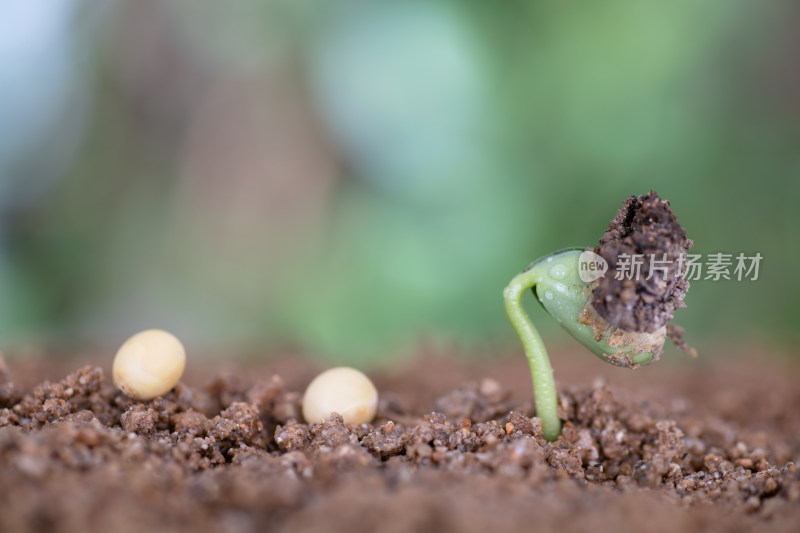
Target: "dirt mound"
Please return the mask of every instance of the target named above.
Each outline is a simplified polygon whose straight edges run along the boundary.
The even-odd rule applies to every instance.
[[[44,382],[25,394],[3,373],[0,400],[0,531],[125,531],[470,531],[505,530],[582,531],[654,531],[764,528],[794,531],[800,518],[800,471],[789,459],[798,459],[798,392],[785,396],[785,405],[763,407],[773,415],[772,434],[757,434],[716,407],[692,408],[691,398],[678,397],[674,403],[652,402],[602,382],[560,391],[560,411],[565,423],[563,436],[554,443],[545,442],[530,402],[520,402],[498,379],[475,379],[442,393],[424,411],[411,411],[437,364],[420,362],[403,376],[377,380],[383,396],[375,424],[346,426],[337,415],[315,426],[299,423],[300,393],[288,389],[281,377],[219,377],[196,389],[180,384],[163,398],[137,403],[114,390],[99,368],[87,366],[56,383]],[[782,371],[767,379],[749,381],[742,396],[768,399],[761,389],[794,390]],[[471,365],[459,364],[466,376]]]

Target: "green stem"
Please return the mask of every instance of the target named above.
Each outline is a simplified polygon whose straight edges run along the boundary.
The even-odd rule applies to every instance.
[[[521,301],[522,295],[537,284],[540,279],[539,273],[535,267],[516,275],[504,290],[505,309],[511,323],[521,341],[530,366],[535,396],[536,415],[541,419],[544,438],[549,441],[555,441],[561,433],[561,421],[558,417],[557,410],[557,397],[553,373],[544,345],[538,332],[530,320],[523,307]]]

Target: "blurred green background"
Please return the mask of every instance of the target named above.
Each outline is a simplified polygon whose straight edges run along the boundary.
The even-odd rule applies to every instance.
[[[159,326],[220,355],[293,347],[348,363],[410,353],[421,343],[442,344],[466,351],[516,341],[503,313],[501,292],[511,277],[538,257],[562,247],[594,245],[625,198],[654,189],[670,202],[699,252],[762,253],[759,281],[695,281],[676,322],[686,327],[688,339],[703,346],[758,342],[788,350],[799,339],[800,181],[800,4],[792,1],[712,0],[552,2],[391,1],[315,1],[217,2],[210,0],[106,2],[4,0],[0,5],[0,347],[10,351],[33,344],[73,349],[84,344],[116,344],[140,329]],[[535,321],[555,343],[564,336],[534,303]]]

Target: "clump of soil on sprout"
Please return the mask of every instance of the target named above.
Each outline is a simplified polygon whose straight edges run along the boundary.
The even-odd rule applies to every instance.
[[[676,309],[685,307],[684,298],[689,288],[689,281],[684,278],[687,267],[687,252],[694,244],[669,207],[669,202],[661,199],[655,192],[628,198],[617,213],[594,251],[608,262],[608,273],[597,281],[597,285],[592,292],[592,306],[606,321],[624,330],[651,333],[666,325],[670,336],[681,348],[688,349],[682,340],[683,328],[669,324]],[[630,266],[633,257],[641,259],[640,269],[641,275],[634,277],[613,275],[620,269],[621,257]]]

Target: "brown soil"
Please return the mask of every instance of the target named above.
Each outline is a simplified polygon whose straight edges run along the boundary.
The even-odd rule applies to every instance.
[[[664,326],[672,319],[675,310],[684,306],[683,299],[689,287],[688,281],[682,278],[686,270],[686,252],[693,244],[669,207],[669,202],[663,200],[651,190],[649,194],[628,198],[613,219],[595,251],[606,260],[609,266],[605,276],[599,279],[596,287],[593,291],[592,305],[606,321],[626,331],[644,332],[651,333]],[[642,257],[639,279],[616,279],[621,254]],[[680,345],[682,329],[672,328],[669,335]],[[651,258],[665,263],[654,263],[651,277]],[[665,272],[658,267],[667,267]]]
[[[715,363],[664,364],[635,372],[619,371],[585,356],[560,355],[553,359],[560,379],[561,414],[566,421],[563,436],[553,444],[544,441],[532,406],[529,377],[523,357],[468,362],[425,356],[409,367],[375,375],[381,398],[378,418],[373,425],[347,426],[336,416],[319,425],[298,424],[300,392],[318,367],[290,359],[215,377],[202,386],[179,385],[164,398],[138,403],[113,390],[102,369],[87,365],[55,383],[45,381],[26,393],[0,369],[0,531],[124,532],[129,531],[349,531],[632,531],[770,530],[797,531],[800,512],[800,404],[796,363],[727,357]],[[203,381],[196,372],[187,381]]]

